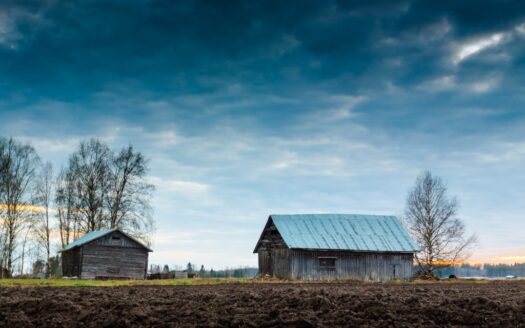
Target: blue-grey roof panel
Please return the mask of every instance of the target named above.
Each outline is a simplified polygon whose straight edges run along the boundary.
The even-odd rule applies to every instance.
[[[99,238],[112,232],[117,230],[116,227],[115,229],[111,229],[94,231],[88,233],[66,246],[64,250],[69,250],[82,245]]]
[[[401,252],[414,252],[419,249],[397,217],[392,216],[342,214],[301,214],[299,215],[271,215],[270,217],[289,248],[308,249],[341,250],[368,251]]]

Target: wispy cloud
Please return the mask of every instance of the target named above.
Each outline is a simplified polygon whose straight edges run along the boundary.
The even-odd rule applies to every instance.
[[[19,36],[18,32],[16,31],[14,18],[6,12],[0,9],[0,46],[1,46],[13,49],[16,47],[15,41]]]
[[[525,141],[523,142],[505,142],[497,144],[494,148],[498,150],[494,151],[489,151],[481,153],[478,153],[478,157],[480,160],[488,163],[509,162],[523,161],[525,158]]]
[[[525,23],[518,25],[515,29],[518,34],[523,37],[525,37]]]
[[[150,177],[149,181],[162,191],[167,192],[195,193],[204,193],[208,191],[210,187],[208,184],[200,183],[198,182],[181,180],[165,179],[157,177]]]
[[[458,80],[457,76],[453,75],[445,75],[425,82],[416,87],[418,89],[430,92],[435,92],[454,91],[464,93],[475,93],[482,94],[495,90],[500,84],[500,78],[497,76],[490,76],[479,78],[475,80],[468,80],[464,81]]]
[[[510,36],[506,33],[496,33],[491,35],[480,38],[472,41],[468,41],[457,46],[456,49],[453,60],[456,65],[467,59],[485,50],[499,45],[506,41]]]

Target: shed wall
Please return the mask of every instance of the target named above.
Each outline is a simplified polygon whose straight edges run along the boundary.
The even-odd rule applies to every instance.
[[[84,279],[107,278],[118,278],[145,279],[147,270],[148,258],[148,250],[138,243],[118,231],[112,233],[64,253],[64,258],[63,263],[67,266],[69,262],[74,263],[71,267],[75,275]],[[76,253],[76,256],[72,255],[73,260],[65,256],[69,253]]]
[[[275,248],[275,249],[260,251],[259,254],[259,273],[263,276],[268,274],[269,276],[285,279],[289,279],[292,273],[291,269],[290,253],[292,252],[286,248]]]
[[[106,278],[120,278],[145,279],[146,273],[148,254],[145,249],[135,248],[129,248],[114,246],[110,246],[92,245],[88,244],[83,247],[83,257],[81,277],[85,279]]]
[[[63,252],[62,255],[62,269],[64,277],[80,277],[80,272],[82,252],[82,248],[76,248],[71,250]]]
[[[348,251],[326,251],[304,250],[290,250],[290,258],[292,269],[290,279],[315,280],[338,280],[350,279],[376,281],[384,281],[396,279],[407,280],[411,278],[413,273],[413,254],[409,253],[380,253],[370,252],[364,253]],[[319,258],[335,258],[335,268],[322,268],[319,263]]]

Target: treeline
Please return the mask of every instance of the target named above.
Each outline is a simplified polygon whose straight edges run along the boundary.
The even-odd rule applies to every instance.
[[[525,263],[516,263],[514,264],[490,264],[476,265],[464,264],[459,266],[455,266],[444,268],[439,269],[438,273],[440,277],[447,277],[451,275],[455,275],[459,277],[484,277],[489,278],[504,277],[510,275],[518,277],[525,277]]]
[[[200,265],[192,264],[190,261],[185,267],[179,266],[174,266],[171,268],[167,265],[162,266],[154,264],[150,264],[149,274],[156,274],[161,273],[163,274],[172,273],[176,271],[186,272],[189,277],[210,278],[253,278],[258,274],[258,269],[253,267],[243,267],[227,268],[219,270],[215,270],[212,268],[207,270],[204,265]]]
[[[0,138],[0,275],[22,274],[30,268],[24,268],[24,264],[32,257],[32,263],[45,263],[45,277],[52,273],[53,254],[84,234],[94,230],[119,227],[135,237],[147,243],[153,228],[150,202],[154,186],[147,182],[148,162],[144,156],[130,145],[116,151],[111,149],[97,138],[80,142],[78,148],[69,157],[67,163],[56,172],[49,162],[43,163],[33,146],[11,138]]]

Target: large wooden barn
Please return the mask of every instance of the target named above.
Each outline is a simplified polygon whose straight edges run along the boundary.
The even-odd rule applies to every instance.
[[[67,277],[78,277],[84,279],[145,279],[147,270],[149,248],[117,228],[115,229],[94,231],[88,233],[67,246],[62,252],[62,263],[63,275]]]
[[[270,215],[254,251],[258,254],[260,275],[268,275],[279,278],[288,279],[319,280],[352,279],[382,281],[397,279],[406,280],[413,275],[413,257],[418,248],[396,216],[355,215],[347,214],[313,214],[311,215]]]

